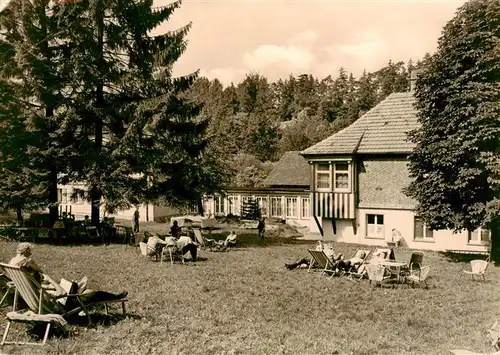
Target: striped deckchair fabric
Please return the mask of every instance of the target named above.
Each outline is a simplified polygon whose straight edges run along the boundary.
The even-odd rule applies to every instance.
[[[16,292],[18,292],[31,310],[38,314],[48,314],[52,313],[61,314],[65,313],[63,307],[50,295],[44,290],[39,282],[27,271],[20,267],[0,263],[0,266],[4,271],[7,277],[12,280],[16,288]]]
[[[38,344],[36,343],[6,342],[6,339],[10,328],[11,322],[22,322],[26,323],[39,322],[48,323],[42,345],[45,344],[51,324],[55,324],[64,327],[67,322],[61,320],[83,311],[87,317],[89,324],[92,324],[88,308],[94,305],[104,305],[106,315],[108,312],[108,303],[121,303],[123,314],[125,316],[125,304],[128,300],[124,297],[105,300],[94,300],[82,301],[87,294],[68,294],[59,296],[55,296],[48,293],[26,268],[0,263],[0,267],[15,286],[13,311],[7,314],[7,324],[1,344]],[[19,294],[31,310],[23,313],[17,310],[17,303]],[[71,309],[67,309],[57,300],[62,300],[69,299],[69,296],[79,304]]]
[[[24,269],[25,268],[0,263],[0,266],[4,271],[7,277],[11,279],[15,287],[13,310],[6,315],[7,323],[4,334],[0,345],[12,344],[39,345],[39,343],[27,342],[10,342],[6,341],[10,328],[12,322],[30,323],[37,322],[46,323],[46,329],[41,346],[46,343],[51,325],[58,325],[65,331],[67,323],[62,316],[64,312],[63,308],[54,298],[47,294],[39,282],[35,280],[33,276]],[[26,312],[21,312],[17,311],[18,296],[21,296],[30,309]]]
[[[316,264],[318,265],[321,270],[322,268],[322,273],[330,273],[334,274],[335,272],[335,268],[333,263],[331,259],[329,259],[327,255],[321,249],[321,251],[310,249],[307,251],[311,254],[312,258],[311,262],[310,263],[308,271],[310,271],[313,265]]]

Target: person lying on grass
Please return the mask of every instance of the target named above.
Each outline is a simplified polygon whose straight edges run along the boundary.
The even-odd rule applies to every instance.
[[[92,302],[117,299],[121,299],[127,296],[127,292],[116,294],[103,291],[95,291],[87,289],[86,290],[88,278],[85,276],[78,282],[69,281],[62,278],[60,283],[58,283],[40,268],[32,256],[32,252],[33,246],[29,243],[22,242],[17,247],[16,256],[11,259],[9,263],[10,265],[22,267],[30,273],[35,280],[39,282],[49,295],[57,296],[63,296],[69,294],[80,294],[79,298],[84,302]],[[67,299],[61,299],[61,303],[68,305]],[[69,285],[66,288],[62,285]]]
[[[343,259],[343,254],[341,253],[335,255],[333,248],[333,244],[323,245],[322,241],[318,241],[316,248],[317,251],[323,251],[328,258],[335,264],[339,261]],[[298,268],[308,268],[310,262],[315,262],[311,258],[301,257],[294,262],[285,264],[285,266],[288,270],[292,270]]]

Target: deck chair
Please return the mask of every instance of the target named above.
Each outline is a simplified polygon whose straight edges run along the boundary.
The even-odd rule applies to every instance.
[[[322,273],[332,273],[332,277],[335,272],[335,268],[333,263],[324,252],[323,250],[320,251],[312,249],[308,249],[308,252],[311,254],[312,258],[309,264],[308,272],[309,272],[314,264],[318,265],[321,270],[322,268]]]
[[[482,277],[483,281],[485,281],[485,273],[487,270],[489,263],[489,256],[488,259],[484,260],[471,260],[470,263],[470,270],[465,270],[465,268],[467,264],[461,269],[464,274],[471,275],[472,280],[474,280],[474,276],[478,276],[480,278]]]
[[[193,229],[195,236],[196,240],[202,249],[207,249],[207,248],[211,251],[224,251],[224,245],[220,243],[218,243],[215,239],[205,238],[198,227]]]
[[[385,253],[385,258],[382,260],[396,260],[394,250],[391,248],[379,248],[374,251],[373,251],[371,255],[373,259],[374,255],[379,255],[379,253]]]
[[[452,354],[457,355],[500,355],[500,351],[493,353],[479,353],[466,350],[456,349],[452,350],[450,350]]]
[[[143,242],[139,242],[139,247],[142,255],[151,259],[154,257],[157,262],[160,257],[161,257],[161,252],[157,251],[157,250],[152,248],[145,243]]]
[[[22,267],[4,264],[0,263],[0,268],[4,270],[5,274],[11,279],[15,286],[14,303],[12,312],[7,313],[6,317],[8,322],[0,345],[9,344],[34,344],[38,345],[40,343],[12,342],[7,342],[7,338],[10,328],[12,322],[29,323],[46,323],[46,328],[43,340],[41,345],[45,344],[52,325],[60,327],[63,331],[67,331],[67,318],[73,315],[83,311],[87,317],[90,325],[92,322],[88,310],[95,305],[101,304],[105,306],[105,312],[108,312],[107,304],[120,302],[122,306],[123,315],[125,315],[125,298],[89,303],[82,302],[79,294],[68,294],[61,296],[54,296],[49,294],[33,276]],[[74,298],[79,305],[69,310],[64,307],[58,300],[67,299],[70,297]],[[30,310],[17,310],[18,298],[20,294]]]
[[[488,354],[472,352],[467,350],[455,349],[457,350],[451,350],[452,353],[456,355],[500,355],[500,325],[498,321],[498,319],[488,331],[488,339],[489,337],[491,347],[495,349],[497,351],[496,352]]]
[[[1,295],[0,304],[0,308],[1,308],[10,304],[9,300],[9,296],[13,294],[15,290],[14,284],[12,282],[5,274],[1,273],[0,274],[0,297]]]
[[[358,249],[353,257],[353,258],[358,257],[362,252],[366,256],[362,259],[361,263],[356,266],[351,266],[351,268],[345,273],[349,276],[347,276],[347,279],[352,280],[359,280],[363,278],[366,274],[365,265],[369,259],[371,255],[372,251],[370,251],[359,249],[359,251]]]
[[[496,320],[492,327],[489,329],[487,334],[490,342],[491,347],[498,351],[500,351],[500,324],[498,320]]]
[[[430,266],[425,266],[413,272],[406,276],[406,282],[412,285],[417,284],[419,284],[423,282],[428,289],[428,285],[426,281],[430,271]]]

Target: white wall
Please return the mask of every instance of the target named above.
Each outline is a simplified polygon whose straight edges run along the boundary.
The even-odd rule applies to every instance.
[[[57,187],[63,190],[63,193],[67,195],[62,198],[62,202],[60,202],[59,207],[60,211],[74,214],[77,219],[83,219],[87,215],[91,216],[91,205],[86,201],[81,200],[75,201],[71,201],[70,197],[74,189],[83,189],[82,185],[61,185]],[[149,204],[139,206],[140,221],[147,221],[147,216],[150,222],[154,217],[154,206]],[[131,220],[135,211],[135,208],[119,211],[115,214],[108,215],[108,217],[114,217],[120,219],[124,219]],[[104,211],[101,207],[101,217],[104,216]]]
[[[482,244],[468,244],[468,232],[463,232],[456,234],[449,230],[445,230],[433,231],[433,239],[423,240],[416,240],[414,237],[414,219],[415,215],[413,211],[409,210],[371,209],[357,209],[356,220],[357,231],[354,233],[353,225],[351,220],[335,220],[336,234],[333,233],[332,220],[324,218],[322,224],[324,231],[323,239],[329,241],[334,241],[379,246],[386,246],[386,240],[390,240],[392,235],[392,229],[394,228],[400,231],[402,236],[401,246],[417,249],[442,251],[449,250],[460,250],[474,252],[483,252],[489,250],[489,246]],[[367,236],[366,229],[367,214],[384,215],[384,232],[383,239],[380,239]]]

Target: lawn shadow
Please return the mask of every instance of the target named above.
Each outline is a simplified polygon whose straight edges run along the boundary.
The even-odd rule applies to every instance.
[[[447,251],[443,252],[438,252],[442,255],[450,262],[466,263],[471,261],[472,260],[485,260],[489,257],[488,256],[487,254],[479,253],[462,253],[450,251]]]

